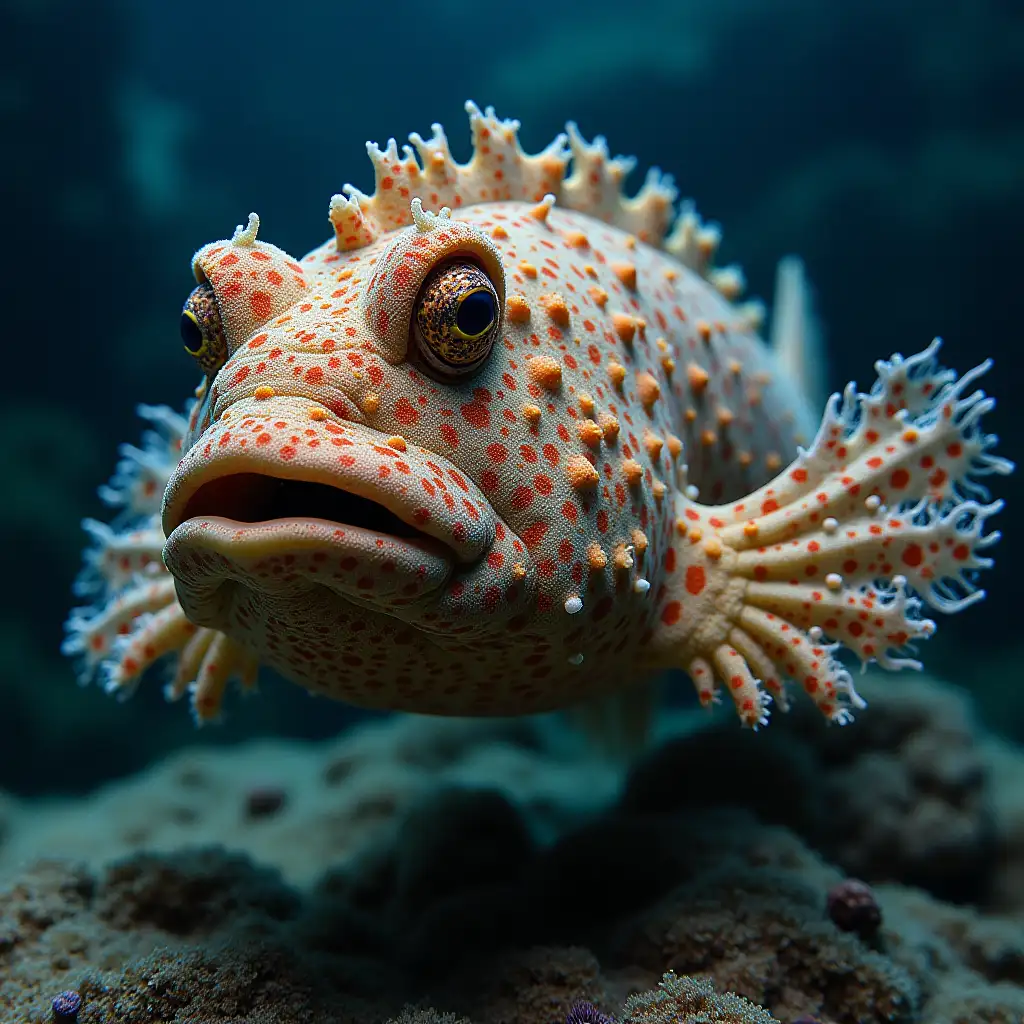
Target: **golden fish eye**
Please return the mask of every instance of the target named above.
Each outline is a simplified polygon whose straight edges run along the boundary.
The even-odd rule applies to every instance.
[[[212,376],[223,366],[227,359],[228,349],[213,289],[209,284],[201,284],[194,289],[186,301],[180,318],[180,335],[185,349],[197,362],[206,374]]]
[[[485,272],[474,263],[457,261],[446,263],[434,269],[424,282],[416,302],[414,313],[414,337],[420,353],[429,365],[444,375],[466,375],[478,369],[490,352],[498,332],[500,321],[500,303],[494,286]]]

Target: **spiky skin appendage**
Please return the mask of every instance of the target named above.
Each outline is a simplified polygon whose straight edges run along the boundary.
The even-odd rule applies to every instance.
[[[231,677],[237,677],[247,689],[255,685],[256,659],[221,634],[189,623],[177,600],[174,581],[163,564],[161,553],[165,538],[160,523],[160,508],[166,483],[178,461],[188,421],[167,407],[140,405],[137,413],[154,427],[144,435],[142,448],[124,444],[121,460],[110,483],[99,490],[105,503],[118,511],[110,526],[87,518],[82,525],[95,543],[85,554],[86,566],[75,585],[75,594],[92,601],[72,611],[67,622],[63,652],[77,660],[79,681],[84,685],[99,677],[106,690],[123,698],[129,696],[145,671],[166,655],[177,656],[166,694],[173,701],[190,692],[196,721],[201,723],[217,715],[224,688]]]
[[[1000,500],[986,505],[978,477],[1010,473],[1013,464],[990,453],[996,439],[982,431],[979,420],[995,403],[971,385],[990,366],[986,363],[960,378],[936,364],[937,342],[909,360],[898,356],[876,365],[879,378],[869,394],[857,394],[853,386],[830,400],[815,442],[775,479],[737,504],[708,507],[681,498],[671,569],[661,615],[666,630],[657,637],[665,661],[688,670],[703,704],[714,702],[718,685],[727,688],[745,725],[765,725],[770,701],[787,708],[783,679],[795,680],[828,719],[842,724],[863,704],[836,653],[845,646],[864,664],[874,661],[886,669],[921,668],[906,650],[914,641],[932,636],[936,624],[920,614],[923,605],[952,614],[983,598],[973,576],[992,562],[980,553],[998,540],[998,532],[983,533],[988,519],[1002,508]]]

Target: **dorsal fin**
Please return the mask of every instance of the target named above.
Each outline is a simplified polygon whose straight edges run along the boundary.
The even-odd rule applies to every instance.
[[[745,283],[737,267],[715,268],[714,259],[720,239],[718,228],[703,224],[691,204],[686,204],[677,220],[673,206],[678,194],[671,177],[652,167],[636,196],[626,196],[622,186],[636,162],[632,157],[612,156],[602,135],[587,143],[573,122],[538,154],[526,154],[518,142],[519,121],[498,118],[492,106],[482,110],[471,100],[464,105],[469,117],[473,151],[467,164],[455,162],[443,127],[435,123],[428,139],[414,132],[401,150],[393,138],[383,148],[369,141],[366,148],[375,172],[374,192],[368,195],[349,183],[331,201],[329,213],[339,251],[347,252],[368,244],[380,235],[411,224],[410,199],[419,198],[427,209],[449,207],[454,210],[480,203],[506,201],[540,202],[550,194],[558,205],[588,215],[619,228],[652,246],[665,248],[718,289],[730,301],[738,297]]]

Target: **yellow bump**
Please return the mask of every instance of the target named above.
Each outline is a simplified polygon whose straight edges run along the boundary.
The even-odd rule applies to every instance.
[[[642,530],[637,529],[632,532],[632,542],[637,553],[643,555],[646,551],[649,544],[647,537]]]
[[[837,573],[832,572],[827,574],[825,578],[826,586],[831,590],[836,591],[841,589],[843,585],[843,577]]]
[[[636,248],[637,240],[635,236],[630,234],[624,238],[624,244],[627,249],[633,250]]]
[[[696,544],[701,540],[703,535],[702,530],[698,527],[694,527],[689,530],[688,537],[691,543]]]
[[[599,417],[598,421],[603,433],[606,443],[613,444],[617,439],[620,429],[620,425],[618,419],[613,415],[606,413],[602,413]]]
[[[687,534],[688,528],[687,524],[682,518],[677,518],[676,523],[676,531],[680,536],[684,536]]]
[[[555,200],[553,195],[547,195],[529,211],[530,215],[539,222],[546,223],[549,214]]]
[[[580,394],[578,401],[581,412],[586,416],[593,416],[595,405],[593,398],[588,394]]]
[[[376,393],[370,392],[365,395],[362,404],[362,408],[365,413],[372,415],[379,409],[381,399]]]
[[[766,457],[765,462],[767,468],[771,471],[778,471],[782,465],[782,460],[778,453],[774,452],[769,452]]]
[[[265,400],[274,397],[275,391],[273,387],[266,385],[261,385],[256,388],[254,392],[254,398],[261,400]]]
[[[586,457],[580,454],[569,457],[566,466],[567,479],[572,487],[579,490],[596,486],[599,481],[598,472]]]
[[[541,297],[541,302],[544,306],[548,315],[551,320],[560,326],[564,327],[569,325],[570,319],[570,313],[564,297],[556,293],[547,295]]]
[[[652,494],[655,500],[659,502],[663,499],[666,491],[666,485],[660,480],[654,479],[651,486]]]
[[[658,337],[655,342],[659,350],[663,353],[667,353],[669,350],[669,346],[664,337]]]
[[[519,265],[519,271],[529,278],[536,279],[538,272],[536,266],[526,261],[522,261]]]
[[[521,563],[516,562],[512,568],[512,575],[514,579],[521,580],[526,577],[527,572],[526,567]]]
[[[626,375],[626,368],[614,360],[608,363],[608,375],[614,387],[621,388]]]
[[[337,280],[340,281],[351,279],[354,275],[354,270],[349,268],[339,272],[337,276]]]
[[[393,449],[404,452],[407,450],[407,444],[404,438],[399,435],[394,435],[396,436],[389,437],[387,443]]]
[[[530,308],[529,303],[526,297],[520,294],[515,294],[507,298],[505,310],[507,319],[513,323],[524,323],[528,321],[530,317]]]
[[[677,281],[678,277],[678,271],[670,267],[665,269],[664,274],[665,279],[671,282]]]
[[[565,232],[563,237],[568,245],[574,248],[581,249],[585,249],[589,248],[589,240],[587,236],[584,232],[576,230],[571,230]]]
[[[702,394],[708,385],[710,378],[706,370],[695,363],[691,362],[687,368],[687,378],[690,389],[696,395]]]
[[[585,264],[583,269],[587,276],[594,278],[598,276],[596,270],[594,266],[590,264]]]
[[[555,391],[560,387],[562,379],[562,372],[560,364],[551,356],[539,355],[528,361],[528,375],[536,384],[550,391]]]
[[[542,411],[539,407],[533,404],[524,404],[522,408],[522,412],[524,419],[532,425],[536,425],[540,420]]]
[[[648,454],[652,461],[656,461],[660,456],[664,443],[662,439],[650,433],[646,433],[643,442]]]
[[[641,403],[649,414],[662,393],[657,381],[650,373],[645,371],[637,375],[637,390]]]
[[[620,570],[624,570],[632,568],[634,563],[633,557],[628,549],[627,545],[619,543],[615,548],[613,557],[616,569]]]
[[[733,412],[724,405],[717,410],[717,418],[720,426],[725,427],[731,425],[735,418]]]
[[[671,357],[666,355],[662,357],[661,362],[662,367],[667,376],[671,376],[675,370],[676,364],[675,360]]]
[[[618,313],[612,314],[612,324],[613,328],[620,340],[627,344],[632,343],[637,329],[637,323],[636,318],[628,314]]]
[[[723,548],[721,540],[716,536],[712,536],[705,541],[703,547],[704,552],[710,559],[717,559],[721,557]]]
[[[666,442],[670,454],[673,459],[678,458],[683,449],[682,441],[676,436],[672,434],[668,434]]]
[[[502,225],[497,225],[491,232],[493,238],[497,240],[506,240],[509,236],[507,231]]]
[[[603,433],[601,428],[593,419],[583,419],[577,423],[577,433],[581,441],[588,446],[593,448],[599,446]]]
[[[706,447],[712,447],[717,441],[717,435],[712,429],[704,429],[701,434],[701,443]]]
[[[694,423],[697,417],[697,413],[695,409],[689,406],[684,413],[684,417],[687,423]]]
[[[609,266],[623,286],[632,291],[635,291],[637,287],[637,273],[635,264],[628,262],[613,262]]]
[[[635,459],[626,459],[622,465],[622,470],[627,482],[630,486],[636,486],[641,481],[643,474],[643,468]]]
[[[710,342],[712,334],[712,327],[707,321],[701,320],[696,321],[695,327],[701,339],[706,343]]]
[[[902,438],[905,443],[912,444],[916,442],[919,436],[917,430],[913,428],[909,428],[903,432]]]
[[[607,291],[598,286],[593,286],[588,289],[588,292],[595,303],[598,307],[603,309],[606,305],[609,297]]]
[[[746,468],[750,466],[753,460],[752,454],[747,451],[739,451],[736,456],[737,461],[741,467]]]
[[[599,571],[605,568],[607,564],[607,557],[605,553],[597,542],[593,542],[588,547],[587,552],[588,560],[590,567],[593,571]]]
[[[755,537],[759,531],[759,527],[757,523],[753,521],[749,521],[744,524],[743,531],[746,537],[751,538]]]
[[[734,376],[739,376],[742,369],[741,363],[736,359],[731,359],[728,364],[729,372]]]
[[[325,421],[328,417],[328,412],[324,409],[320,407],[315,407],[310,410],[310,419],[317,422]]]

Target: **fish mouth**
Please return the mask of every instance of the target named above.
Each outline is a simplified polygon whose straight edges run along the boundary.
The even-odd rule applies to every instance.
[[[447,460],[433,452],[352,422],[311,422],[288,407],[272,415],[243,410],[209,428],[185,454],[168,483],[164,501],[165,563],[178,582],[178,594],[186,613],[196,624],[222,627],[233,584],[269,593],[321,585],[350,601],[387,610],[418,602],[445,586],[455,570],[479,561],[494,541],[495,515],[484,495]]]

